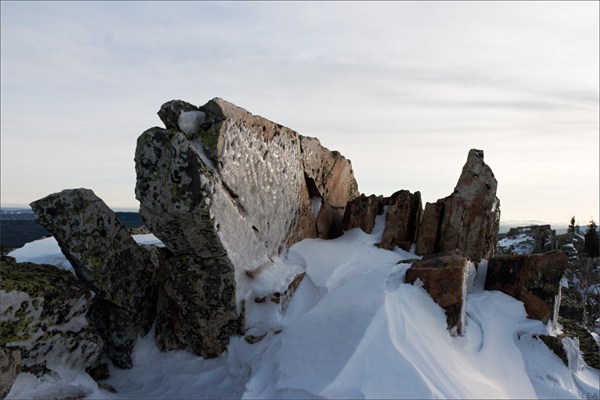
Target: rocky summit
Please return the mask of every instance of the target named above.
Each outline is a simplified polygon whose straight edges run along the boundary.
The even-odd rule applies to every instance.
[[[449,328],[460,334],[463,328],[464,283],[473,262],[493,256],[500,210],[496,194],[497,182],[490,168],[483,161],[483,151],[471,149],[452,196],[422,206],[421,193],[399,190],[389,197],[359,193],[351,162],[338,152],[326,149],[320,142],[216,97],[200,107],[178,99],[163,104],[157,112],[165,127],[152,127],[139,136],[135,153],[136,197],[140,202],[140,214],[148,230],[158,237],[166,247],[161,249],[138,246],[107,205],[89,189],[67,189],[31,203],[39,222],[55,236],[63,252],[72,264],[79,280],[95,293],[86,317],[102,339],[104,353],[120,368],[132,367],[131,353],[137,336],[146,333],[155,321],[155,341],[161,350],[186,349],[207,358],[219,356],[226,348],[231,336],[243,334],[247,327],[245,316],[247,305],[255,308],[270,296],[271,302],[279,304],[282,313],[305,274],[301,267],[283,262],[288,247],[306,238],[332,239],[355,227],[371,233],[377,216],[384,214],[385,226],[378,246],[387,250],[416,248],[417,254],[429,255],[444,251],[459,251],[415,264],[408,274],[411,282],[419,277],[433,297],[447,311]]]

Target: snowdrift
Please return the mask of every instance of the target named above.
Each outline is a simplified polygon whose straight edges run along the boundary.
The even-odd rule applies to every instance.
[[[467,326],[463,336],[449,336],[444,312],[420,286],[404,284],[404,273],[411,265],[401,261],[419,258],[412,252],[383,250],[373,245],[381,240],[384,222],[379,216],[372,235],[355,228],[336,240],[307,239],[294,245],[278,262],[300,266],[306,273],[285,314],[271,313],[267,308],[254,305],[247,308],[248,319],[256,330],[267,334],[259,343],[251,344],[242,337],[233,338],[226,354],[216,359],[206,360],[185,351],[160,352],[155,345],[153,332],[138,340],[133,356],[134,368],[123,371],[109,364],[111,376],[99,386],[85,372],[62,369],[58,375],[37,377],[27,373],[20,373],[7,399],[66,397],[79,392],[92,399],[147,398],[497,398],[599,398],[599,371],[586,366],[574,353],[569,356],[575,361],[568,367],[535,336],[550,333],[551,328],[527,317],[522,303],[500,292],[483,290],[486,264],[482,263],[467,300]],[[19,261],[54,264],[62,268],[70,268],[53,238],[30,243],[10,254]],[[150,235],[136,236],[137,242],[157,244],[157,240]],[[117,393],[109,393],[107,384],[116,389]]]

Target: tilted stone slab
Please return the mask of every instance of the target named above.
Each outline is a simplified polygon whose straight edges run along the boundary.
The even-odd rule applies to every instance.
[[[36,215],[36,220],[53,234],[66,257],[71,263],[78,277],[100,297],[129,312],[137,331],[142,334],[148,331],[155,317],[156,297],[156,272],[149,253],[138,245],[110,208],[89,189],[68,189],[33,202],[31,206]]]

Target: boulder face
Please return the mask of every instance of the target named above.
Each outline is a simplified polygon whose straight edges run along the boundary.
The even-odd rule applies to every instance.
[[[240,297],[251,276],[266,268],[283,249],[304,238],[320,236],[326,238],[341,234],[341,221],[346,203],[358,194],[350,162],[339,154],[323,148],[317,139],[307,138],[285,127],[217,98],[200,107],[178,100],[167,102],[160,108],[159,115],[166,128],[150,128],[139,137],[135,155],[137,177],[136,196],[141,203],[140,212],[145,223],[173,254],[159,304],[157,334],[159,345],[165,348],[187,348],[203,355],[215,355],[226,347],[226,336],[241,329],[238,325],[238,312],[244,299]],[[188,286],[189,273],[199,280]]]
[[[462,335],[466,321],[466,305],[467,291],[475,276],[475,268],[467,258],[458,251],[452,251],[425,256],[422,260],[414,262],[406,272],[405,282],[413,284],[419,279],[422,283],[423,287],[430,295],[433,300],[444,309],[447,317],[448,328],[452,334]]]
[[[499,290],[523,302],[527,313],[530,318],[537,319],[546,323],[557,313],[560,306],[560,282],[567,265],[568,257],[562,251],[554,251],[543,254],[500,256],[493,257],[489,260],[485,286],[485,290]]]
[[[20,370],[37,374],[42,374],[55,367],[51,362],[58,360],[69,367],[82,369],[92,366],[100,357],[103,343],[97,332],[88,322],[86,316],[92,301],[92,296],[89,290],[70,273],[50,265],[42,265],[27,263],[16,263],[13,258],[3,256],[0,262],[1,275],[0,290],[2,301],[0,305],[1,329],[0,345],[8,350],[16,361],[20,359]],[[20,355],[12,354],[14,350],[20,350]]]
[[[489,166],[484,163],[483,151],[471,149],[453,194],[434,203],[427,203],[424,210],[422,223],[417,237],[416,253],[422,255],[459,249],[470,259],[478,263],[483,258],[488,259],[493,256],[497,239],[500,216],[499,201],[496,196],[497,182]]]
[[[219,240],[232,264],[241,270],[252,270],[297,241],[317,235],[317,218],[325,205],[337,210],[339,216],[347,202],[358,195],[350,162],[336,152],[331,152],[320,145],[317,139],[303,137],[294,131],[217,98],[199,108],[180,101],[172,101],[164,104],[159,113],[167,129],[152,128],[139,137],[136,152],[136,169],[137,175],[136,196],[141,203],[141,214],[147,225],[166,245],[174,254],[198,252],[198,247],[207,248],[206,239],[198,234],[210,231]]]
[[[412,244],[416,242],[418,229],[421,221],[423,210],[420,191],[413,194],[406,190],[401,190],[391,195],[386,215],[385,226],[380,246],[385,249],[392,250],[397,246],[407,251],[411,250]]]
[[[156,266],[152,261],[150,253],[137,244],[110,208],[89,189],[71,189],[50,195],[31,204],[39,223],[54,235],[62,251],[71,263],[78,277],[97,294],[94,307],[90,309],[90,317],[94,322],[104,340],[105,351],[117,367],[132,368],[131,352],[137,336],[148,332],[156,316],[157,287],[156,278]]]

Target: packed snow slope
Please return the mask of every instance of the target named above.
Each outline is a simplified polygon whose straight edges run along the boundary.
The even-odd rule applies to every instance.
[[[138,341],[134,354],[134,367],[130,370],[121,370],[111,366],[111,376],[106,382],[118,391],[114,394],[102,389],[82,371],[63,370],[57,375],[38,378],[26,373],[20,374],[7,398],[45,398],[83,391],[88,398],[392,398],[549,398],[599,398],[599,371],[588,367],[572,353],[573,362],[569,368],[534,335],[550,333],[550,329],[539,321],[528,319],[522,303],[500,292],[483,290],[486,268],[485,262],[480,265],[477,278],[467,300],[467,326],[463,337],[451,337],[447,331],[445,313],[420,286],[404,284],[404,273],[411,265],[400,261],[419,258],[412,253],[400,250],[388,251],[373,246],[381,239],[384,221],[380,216],[373,233],[369,235],[357,228],[334,240],[308,239],[296,244],[277,262],[303,267],[306,275],[284,315],[257,305],[247,308],[250,331],[268,333],[263,340],[252,345],[240,337],[232,338],[227,353],[216,359],[206,360],[185,351],[160,352],[153,343],[153,332]],[[68,269],[57,247],[53,250],[52,238],[26,245],[10,254],[20,261],[48,262]],[[138,238],[139,242],[152,243],[152,237]]]

